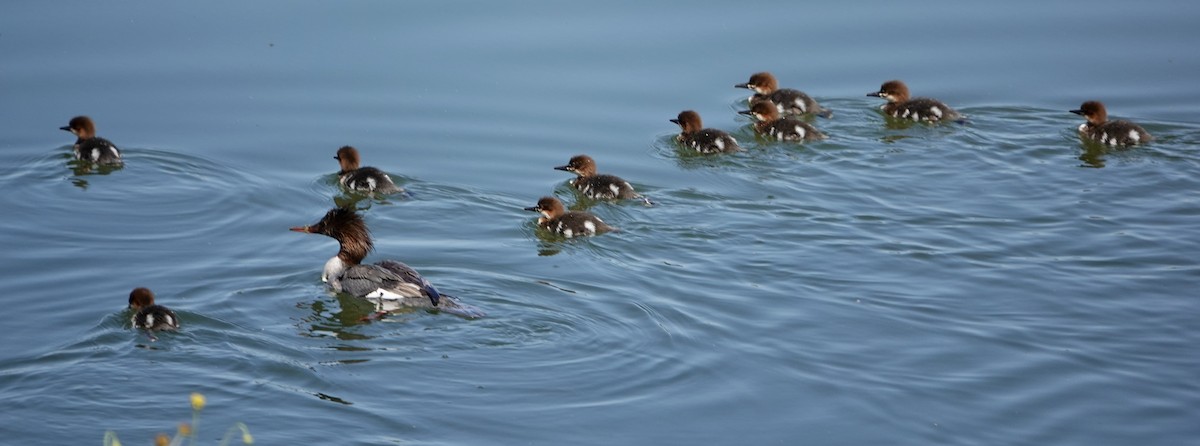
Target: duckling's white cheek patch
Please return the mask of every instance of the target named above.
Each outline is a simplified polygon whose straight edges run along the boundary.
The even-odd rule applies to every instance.
[[[802,139],[806,136],[806,132],[804,128],[801,126],[796,126],[795,129],[796,133],[798,134],[800,139]]]
[[[943,117],[943,113],[941,109],[937,107],[932,107],[930,110],[931,113],[939,119]]]
[[[155,318],[152,314],[147,314],[145,320],[145,325],[148,329],[149,328],[154,326]]]

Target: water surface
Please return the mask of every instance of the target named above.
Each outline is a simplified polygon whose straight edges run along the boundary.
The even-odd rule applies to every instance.
[[[1193,49],[1200,5],[1164,1],[971,4],[870,2],[833,6],[769,3],[624,2],[597,4],[464,2],[209,2],[202,5],[9,2],[0,8],[0,145],[5,279],[0,284],[8,342],[0,350],[1,435],[13,444],[98,443],[109,428],[134,445],[189,419],[187,394],[207,395],[200,443],[216,443],[226,426],[245,421],[261,444],[1050,444],[1065,445],[1190,444],[1200,438],[1197,321],[1200,111],[1200,58]],[[354,201],[377,238],[370,260],[403,259],[448,292],[489,313],[478,321],[420,311],[362,324],[370,306],[324,291],[320,265],[338,249],[331,239],[286,231],[315,221],[332,206]],[[747,91],[731,88],[761,69],[814,96],[836,114],[813,122],[832,139],[804,145],[757,142],[739,111]],[[866,93],[893,78],[905,79],[916,94],[939,97],[971,118],[966,126],[887,125]],[[1118,151],[1081,143],[1073,133],[1081,120],[1067,111],[1090,99],[1104,100],[1113,116],[1137,120],[1159,139],[1148,146]],[[623,231],[585,240],[548,240],[523,209],[549,193],[597,214]],[[601,171],[623,176],[657,203],[597,203],[575,198],[557,167],[579,152],[596,157]],[[362,150],[365,163],[389,171],[412,195],[356,202],[336,188],[334,151],[347,143]],[[107,172],[74,170],[64,123],[85,113],[126,153],[125,167]],[[670,119],[683,109],[696,109],[710,126],[730,130],[748,150],[728,156],[694,156],[675,147]],[[148,286],[180,314],[185,329],[152,342],[129,328],[125,297],[133,287]]]

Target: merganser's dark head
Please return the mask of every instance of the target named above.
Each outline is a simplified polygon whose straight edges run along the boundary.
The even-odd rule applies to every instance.
[[[595,161],[590,157],[586,155],[579,155],[572,157],[566,165],[556,167],[553,169],[571,172],[576,174],[579,176],[590,176],[595,175],[596,171]]]
[[[899,80],[891,80],[882,84],[878,92],[867,93],[867,96],[875,97],[879,97],[892,103],[903,102],[907,101],[910,97],[909,90],[905,83]]]
[[[697,112],[690,110],[686,110],[680,113],[676,119],[670,120],[680,126],[682,133],[692,133],[701,130],[703,127],[702,121],[700,116]]]
[[[338,160],[341,169],[340,173],[350,172],[359,168],[360,164],[360,156],[357,150],[353,147],[348,145],[340,148],[335,155],[334,159]]]
[[[1079,109],[1071,110],[1072,113],[1083,116],[1092,124],[1101,124],[1107,121],[1107,114],[1105,105],[1098,101],[1088,101],[1083,103]]]
[[[154,305],[154,295],[152,291],[147,288],[141,287],[133,289],[129,295],[128,306],[135,311]]]
[[[356,214],[354,210],[339,207],[329,210],[322,219],[313,225],[289,228],[291,231],[326,235],[339,241],[341,248],[340,256],[345,255],[344,259],[352,264],[358,264],[373,247],[369,230],[360,216]]]
[[[748,110],[738,111],[739,114],[747,115],[759,122],[772,122],[779,119],[779,112],[777,107],[769,101],[765,101],[761,102],[757,102]]]
[[[95,126],[92,120],[86,116],[76,116],[70,120],[67,126],[60,127],[61,130],[68,131],[74,134],[81,139],[85,139],[95,137],[96,133]]]
[[[548,219],[553,219],[565,214],[565,207],[559,199],[547,196],[540,198],[536,206],[524,208],[527,211],[538,212]]]
[[[734,85],[737,88],[744,88],[749,89],[759,94],[770,94],[777,90],[778,86],[776,78],[770,72],[760,72],[752,75],[748,82]]]

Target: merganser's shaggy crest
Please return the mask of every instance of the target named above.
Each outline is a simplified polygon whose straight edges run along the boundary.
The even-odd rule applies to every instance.
[[[752,75],[747,83],[735,84],[735,88],[745,88],[756,92],[748,100],[751,106],[760,102],[767,102],[777,107],[778,112],[785,115],[790,114],[798,115],[812,113],[825,118],[832,117],[832,111],[821,107],[816,101],[803,92],[793,89],[779,89],[777,79],[769,72],[760,72]]]
[[[459,303],[455,298],[442,294],[416,271],[403,263],[392,260],[385,260],[372,264],[360,264],[367,253],[373,249],[373,242],[367,227],[361,218],[352,209],[334,208],[314,225],[290,228],[291,231],[326,235],[338,241],[340,246],[339,252],[327,261],[323,269],[322,278],[334,292],[343,292],[370,301],[376,305],[377,315],[407,307],[434,308],[468,318],[476,318],[484,315],[481,311]]]
[[[755,119],[754,128],[759,135],[778,141],[810,141],[826,139],[828,137],[809,124],[798,119],[790,117],[780,117],[778,110],[772,104],[765,102],[760,102],[753,105],[750,110],[739,111],[739,114],[748,115]]]
[[[687,110],[680,113],[677,118],[669,120],[680,126],[681,132],[676,138],[682,145],[701,153],[708,153],[735,152],[741,150],[736,140],[726,132],[716,129],[703,128],[703,124],[700,116],[696,111]]]
[[[888,102],[880,107],[885,114],[895,118],[917,121],[935,122],[961,120],[961,115],[953,109],[938,100],[929,98],[910,98],[909,88],[900,80],[893,80],[884,83],[878,92],[867,93],[867,96],[884,98]]]
[[[528,211],[538,212],[543,216],[538,218],[538,226],[549,231],[567,238],[579,236],[589,236],[617,230],[610,226],[594,215],[581,211],[567,211],[561,201],[553,197],[543,197],[538,202],[536,206],[524,208]]]
[[[122,160],[118,148],[111,142],[103,138],[97,137],[94,123],[88,116],[76,116],[70,120],[67,126],[60,127],[61,130],[68,131],[78,137],[73,147],[75,159],[101,164],[121,164]]]
[[[1106,108],[1100,101],[1088,101],[1083,103],[1079,109],[1070,112],[1086,117],[1087,122],[1079,126],[1078,130],[1081,137],[1112,146],[1126,146],[1149,142],[1154,138],[1139,125],[1123,120],[1108,121]]]
[[[360,157],[358,151],[353,146],[343,146],[337,152],[334,158],[339,161],[340,168],[339,175],[339,182],[348,189],[356,191],[369,192],[376,192],[384,194],[396,193],[402,191],[385,172],[373,167],[360,167]]]
[[[129,308],[135,311],[131,319],[132,326],[149,331],[170,331],[179,329],[178,316],[171,310],[163,306],[155,304],[155,297],[152,291],[142,286],[131,291],[128,301]],[[151,333],[151,340],[155,339]]]
[[[553,169],[575,173],[578,177],[568,180],[570,184],[581,193],[588,198],[599,200],[630,199],[642,199],[649,205],[650,201],[636,192],[628,182],[615,175],[597,174],[595,161],[589,156],[585,155],[578,155],[571,158],[566,165],[555,167]]]

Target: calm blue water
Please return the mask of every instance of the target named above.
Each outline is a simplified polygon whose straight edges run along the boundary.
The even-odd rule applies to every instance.
[[[127,444],[141,444],[189,419],[188,393],[207,395],[198,444],[215,444],[227,426],[245,421],[260,444],[471,444],[1200,445],[1200,299],[1200,175],[1199,2],[856,3],[612,2],[585,5],[556,2],[206,2],[202,4],[8,1],[0,5],[0,238],[3,242],[0,327],[0,437],[8,444],[98,444],[110,428]],[[333,152],[346,143],[361,149],[365,163],[391,172],[412,196],[357,202],[378,241],[370,260],[402,259],[450,293],[490,314],[479,321],[415,311],[370,324],[357,322],[371,307],[324,291],[321,264],[338,249],[331,239],[286,231],[315,221],[343,198],[335,184]],[[524,208],[549,193],[577,203],[557,167],[579,152],[595,156],[602,172],[623,175],[659,204],[578,202],[623,231],[587,240],[542,239]],[[821,100],[836,115],[813,122],[833,138],[804,145],[757,143],[739,111],[747,91],[731,88],[762,69]],[[888,127],[865,94],[893,78],[905,79],[915,94],[938,97],[971,117],[969,125]],[[1079,143],[1071,110],[1089,98],[1105,101],[1112,116],[1137,120],[1159,139],[1149,146],[1113,151]],[[72,170],[69,135],[56,129],[77,113],[93,116],[101,134],[125,149],[126,167],[103,173]],[[671,119],[684,108],[697,110],[709,126],[730,130],[749,150],[729,156],[696,157],[675,148]],[[126,296],[133,287],[147,286],[180,314],[185,329],[152,342],[129,328]]]

